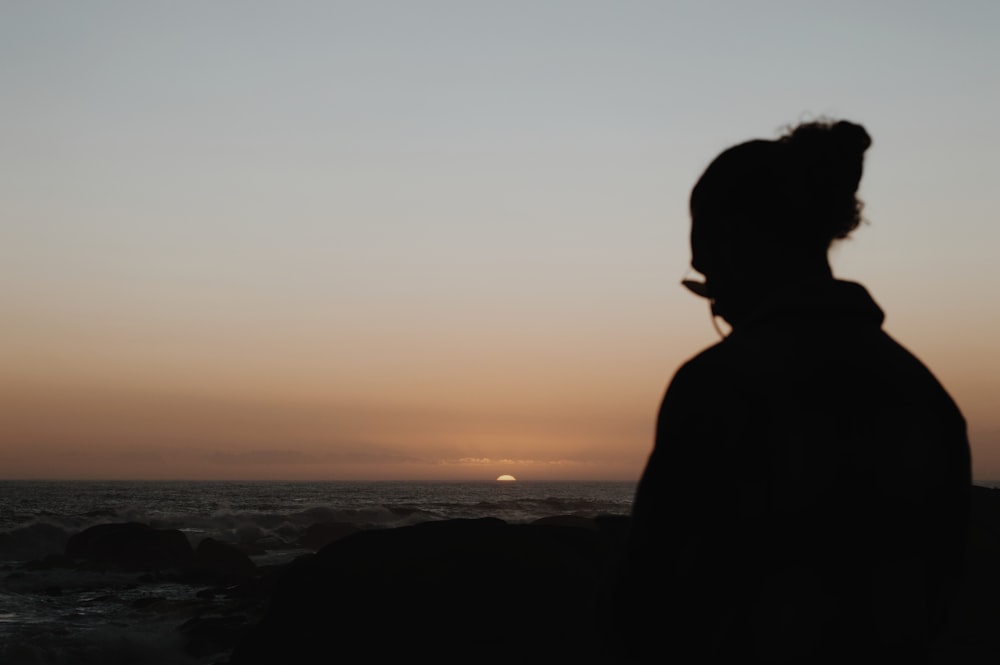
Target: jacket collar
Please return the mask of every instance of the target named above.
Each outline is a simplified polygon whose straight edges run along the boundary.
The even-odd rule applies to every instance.
[[[848,318],[861,319],[879,328],[884,320],[884,313],[861,284],[849,281],[830,279],[817,282],[791,284],[776,290],[763,300],[734,326],[733,333],[775,318]]]

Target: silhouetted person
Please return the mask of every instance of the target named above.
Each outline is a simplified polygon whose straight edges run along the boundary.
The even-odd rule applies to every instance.
[[[856,195],[869,136],[861,126],[847,122],[802,123],[777,140],[753,140],[725,150],[706,168],[690,199],[692,265],[706,280],[688,287],[711,300],[713,312],[731,325],[732,333],[680,367],[668,387],[658,417],[655,445],[635,497],[632,537],[618,595],[625,638],[635,661],[704,662],[844,663],[875,658],[874,662],[921,662],[946,623],[949,594],[962,574],[970,483],[970,460],[964,419],[949,395],[921,362],[881,330],[884,314],[861,285],[833,278],[827,248],[859,226],[861,204]]]

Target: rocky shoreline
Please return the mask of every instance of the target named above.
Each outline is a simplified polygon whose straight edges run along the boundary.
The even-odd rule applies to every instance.
[[[398,659],[430,659],[437,663],[614,663],[618,651],[608,630],[604,592],[628,528],[628,517],[610,515],[596,518],[550,517],[527,524],[510,524],[494,518],[444,520],[384,529],[358,529],[350,524],[316,523],[299,540],[302,553],[283,564],[258,565],[244,547],[206,537],[193,548],[182,532],[134,523],[96,525],[72,536],[63,550],[4,571],[6,588],[39,594],[61,595],[62,588],[31,586],[32,576],[56,570],[123,574],[131,589],[154,589],[165,582],[190,587],[189,599],[158,597],[154,591],[128,601],[132,610],[149,616],[174,617],[178,649],[186,663],[240,665],[311,662],[320,652],[342,662],[388,662]],[[1000,489],[974,488],[970,531],[969,577],[958,603],[953,628],[932,662],[951,663],[978,662],[993,652],[993,636],[1000,622]],[[6,663],[35,662],[28,644],[3,653]]]

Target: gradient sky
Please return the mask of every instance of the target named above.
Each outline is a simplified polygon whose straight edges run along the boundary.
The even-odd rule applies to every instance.
[[[868,224],[832,252],[835,274],[864,283],[887,313],[886,330],[927,363],[967,414],[977,480],[1000,478],[1000,270],[996,156],[1000,153],[1000,2],[664,2],[560,0],[335,2],[8,0],[0,3],[0,304],[0,478],[162,478],[443,479],[454,478],[637,479],[649,453],[658,400],[678,365],[717,340],[705,304],[678,286],[689,262],[687,198],[694,181],[718,151],[749,138],[774,138],[785,125],[825,115],[863,123],[874,139],[861,189]]]

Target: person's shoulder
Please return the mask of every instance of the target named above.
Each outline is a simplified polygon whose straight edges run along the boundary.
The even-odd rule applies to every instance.
[[[732,377],[733,359],[731,350],[724,340],[701,351],[681,364],[675,372],[670,382],[668,392],[686,392],[697,391],[702,388],[717,390],[719,386],[728,383]]]
[[[677,370],[677,376],[700,376],[700,375],[731,372],[733,364],[739,361],[739,354],[729,338],[727,338],[704,349],[684,362]]]
[[[944,385],[931,369],[911,350],[883,331],[883,336],[887,348],[891,350],[892,354],[886,354],[888,363],[900,382],[905,382],[911,391],[920,394],[927,400],[943,403],[955,411],[958,416],[964,420],[956,403]]]

